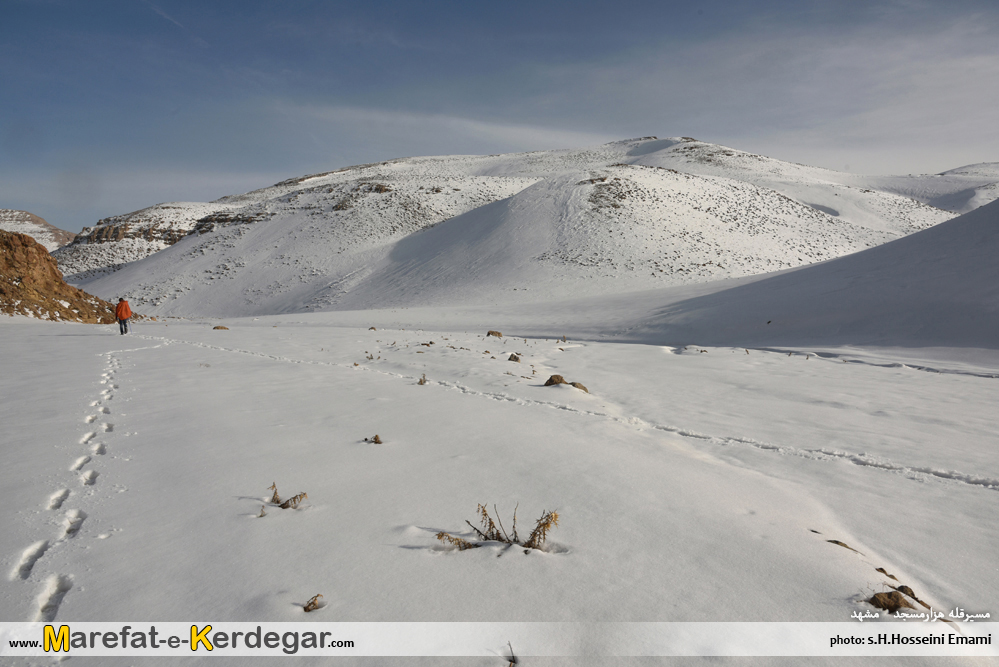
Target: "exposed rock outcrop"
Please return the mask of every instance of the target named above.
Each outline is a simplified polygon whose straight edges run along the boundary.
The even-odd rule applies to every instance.
[[[114,309],[111,304],[65,283],[55,261],[45,247],[26,234],[0,231],[0,312],[11,315],[17,314],[41,319],[90,323],[115,323]]]

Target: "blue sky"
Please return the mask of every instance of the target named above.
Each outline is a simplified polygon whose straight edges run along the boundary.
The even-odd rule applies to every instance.
[[[580,146],[636,136],[689,136],[798,162],[865,173],[926,173],[999,158],[999,6],[992,0],[980,2],[807,2],[669,2],[340,2],[0,0],[0,208],[25,209],[73,232],[102,218],[165,201],[204,201],[260,187],[294,176],[406,155],[506,152]]]

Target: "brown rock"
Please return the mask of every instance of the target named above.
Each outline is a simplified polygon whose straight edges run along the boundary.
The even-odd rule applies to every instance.
[[[521,358],[517,355],[518,354],[512,353],[508,359],[508,361],[517,362],[521,362]]]
[[[491,330],[487,332],[487,337],[491,336],[499,338],[502,338],[502,333],[498,331],[492,330]]]
[[[544,386],[551,386],[559,384],[568,384],[564,378],[560,375],[554,374],[545,382]]]
[[[218,326],[213,327],[213,330],[228,330],[228,327],[220,325],[216,325]]]
[[[905,598],[902,594],[897,591],[892,591],[889,593],[877,593],[870,598],[868,602],[877,608],[886,610],[892,614],[902,608],[906,608],[915,609]]]
[[[65,283],[62,273],[58,269],[55,260],[43,246],[27,235],[0,231],[0,312],[11,315],[17,314],[50,320],[109,324],[115,322],[113,305]]]
[[[570,385],[587,393],[589,393],[587,388],[581,383],[577,382],[571,382]]]

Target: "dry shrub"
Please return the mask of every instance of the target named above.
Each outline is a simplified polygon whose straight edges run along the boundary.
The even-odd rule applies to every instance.
[[[318,600],[323,597],[321,594],[318,594],[313,597],[305,604],[303,608],[305,612],[310,612],[316,610],[320,608]]]
[[[425,373],[424,373],[418,381],[417,384],[422,386],[428,383]]]
[[[539,549],[544,545],[549,531],[558,525],[559,516],[557,511],[544,511],[541,518],[539,518],[534,529],[528,539],[522,546],[535,549]]]
[[[442,531],[436,534],[436,538],[442,542],[458,548],[458,550],[463,550],[480,547],[479,544],[472,543],[459,537],[454,536]]]
[[[363,439],[365,440],[363,441],[377,444],[382,444],[382,440],[378,434],[377,434],[370,438],[367,437]]]
[[[517,507],[513,512],[512,535],[507,532],[502,523],[495,505],[496,521],[489,515],[486,507],[478,503],[477,510],[481,528],[478,528],[466,520],[466,522],[482,541],[478,543],[468,541],[443,531],[436,533],[436,539],[446,544],[457,547],[459,551],[482,546],[484,542],[498,542],[511,545],[518,545],[525,548],[525,554],[530,549],[543,550],[549,531],[558,526],[559,516],[557,511],[544,511],[527,539],[522,541],[517,532]]]
[[[273,504],[279,504],[281,501],[276,485],[276,482],[273,482],[271,486],[267,488],[274,491],[271,499],[269,502]]]
[[[287,508],[297,509],[299,504],[304,500],[308,498],[307,494],[304,491],[290,498],[279,505],[280,509],[289,509]]]

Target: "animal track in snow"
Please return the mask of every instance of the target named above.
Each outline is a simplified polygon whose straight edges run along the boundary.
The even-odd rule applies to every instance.
[[[112,432],[114,429],[114,424],[108,423],[104,423],[103,428],[104,432]]]
[[[97,415],[90,415],[85,418],[85,423],[91,423],[97,419]]]
[[[80,480],[82,485],[87,486],[91,486],[95,484],[98,477],[100,474],[93,470],[89,470],[80,476]]]
[[[24,580],[28,579],[35,564],[44,554],[49,547],[49,543],[46,539],[33,544],[27,549],[23,553],[16,567],[11,573],[10,579],[14,580],[17,578]]]
[[[91,457],[86,455],[78,458],[73,464],[70,468],[70,471],[76,472],[78,471],[91,460]]]
[[[95,432],[89,432],[80,439],[79,444],[83,445],[86,444],[95,437],[96,437],[97,433]]]
[[[56,510],[60,509],[62,505],[71,493],[69,489],[64,488],[54,493],[50,496],[47,508],[50,510]]]
[[[110,410],[109,408],[105,406],[100,409],[100,412],[104,414],[110,414]]]
[[[48,579],[44,590],[39,599],[39,609],[35,619],[36,622],[51,622],[55,620],[59,608],[65,596],[73,586],[72,576],[60,574],[53,574]]]
[[[68,511],[65,517],[65,537],[70,538],[75,536],[79,531],[83,523],[87,517],[87,514],[81,510],[74,509]]]
[[[96,455],[104,455],[106,452],[106,446],[102,443],[96,443],[91,447],[91,452]]]

